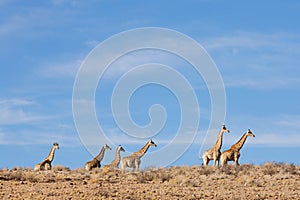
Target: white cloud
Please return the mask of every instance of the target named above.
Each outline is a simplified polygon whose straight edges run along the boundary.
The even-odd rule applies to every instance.
[[[123,55],[117,59],[113,61],[113,62],[108,68],[107,72],[108,78],[119,76],[140,65],[142,65],[152,63],[157,63],[173,65],[169,63],[172,62],[174,65],[174,55],[169,54],[165,52],[159,50],[155,50],[145,49],[143,50],[139,50]]]
[[[214,59],[217,64],[219,63],[226,87],[233,87],[263,89],[299,88],[300,79],[298,75],[299,73],[299,56],[300,46],[298,45],[299,35],[290,33],[270,33],[270,34],[255,32],[234,32],[230,35],[228,35],[217,37],[207,39],[204,45],[213,56]]]
[[[0,0],[0,6],[7,4],[7,3],[11,1],[7,0]]]
[[[94,47],[93,48],[97,46],[99,43],[99,41],[94,40],[90,40],[85,43],[85,44],[90,47]]]
[[[39,68],[38,68],[36,73],[44,77],[53,78],[60,78],[75,77],[78,70],[80,66],[82,61],[78,59],[77,60],[73,60],[68,62],[57,63],[53,63],[43,64],[43,66]]]
[[[0,35],[8,35],[12,33],[21,32],[19,31],[25,27],[26,27],[26,23],[25,19],[20,16],[17,15],[13,16],[9,19],[4,22],[5,23],[0,24]]]
[[[286,147],[291,147],[300,146],[300,135],[297,133],[290,133],[283,131],[278,131],[277,133],[273,133],[273,132],[261,134],[257,134],[255,138],[248,141],[246,141],[253,145],[271,146]]]
[[[0,110],[1,114],[0,117],[0,124],[3,125],[10,125],[15,124],[30,123],[48,119],[52,117],[47,116],[43,116],[38,114],[31,111],[27,111],[29,107],[35,106],[33,105],[36,104],[32,101],[27,100],[23,99],[8,99],[6,100],[0,100]]]
[[[80,5],[81,1],[79,0],[52,0],[53,5],[58,6],[65,4],[72,6],[75,6]]]
[[[274,76],[257,78],[257,77],[251,75],[248,77],[242,79],[237,77],[237,75],[232,75],[235,77],[230,77],[228,76],[224,77],[225,86],[228,88],[232,87],[239,88],[253,88],[261,90],[270,89],[277,89],[292,88],[296,89],[300,87],[300,78],[292,77],[279,76],[275,77]]]
[[[289,129],[293,129],[295,130],[300,129],[300,116],[296,115],[297,116],[282,116],[280,120],[279,119],[277,124],[281,126]]]
[[[54,131],[48,131],[34,130],[30,130],[24,129],[26,130],[20,130],[17,132],[8,131],[0,130],[0,144],[26,145],[31,144],[49,144],[49,142],[58,142],[58,143],[63,145],[64,146],[80,146],[81,144],[80,140],[76,134],[72,135],[66,133],[58,130]]]
[[[288,147],[296,146],[300,146],[300,136],[298,132],[300,120],[300,116],[296,115],[283,115],[279,114],[272,116],[267,117],[265,116],[247,116],[243,115],[243,117],[231,117],[231,121],[235,121],[235,124],[229,124],[230,126],[231,133],[227,135],[223,139],[223,145],[225,149],[236,143],[247,130],[249,127],[256,137],[247,139],[246,145],[261,146],[274,146],[283,147],[290,146]]]
[[[279,48],[285,46],[286,42],[290,42],[300,37],[298,35],[289,33],[272,33],[268,34],[264,33],[256,32],[234,31],[231,35],[218,36],[213,38],[209,38],[204,42],[204,46],[210,51],[218,50],[231,47],[240,48],[254,49],[259,50],[259,48],[266,48],[264,47],[273,48]],[[294,47],[297,44],[293,44]],[[285,47],[288,48],[292,48],[290,47]]]

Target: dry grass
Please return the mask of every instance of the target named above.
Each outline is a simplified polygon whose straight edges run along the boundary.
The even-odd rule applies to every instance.
[[[45,171],[35,172],[30,168],[25,168],[17,167],[10,169],[0,169],[0,198],[15,199],[298,199],[300,195],[300,167],[292,164],[282,163],[266,163],[260,166],[249,164],[242,165],[238,167],[231,165],[222,168],[218,168],[210,166],[187,166],[163,168],[149,168],[139,172],[122,172],[118,170],[104,171],[97,169],[88,172],[81,168],[71,170],[63,166],[54,166],[51,171]]]

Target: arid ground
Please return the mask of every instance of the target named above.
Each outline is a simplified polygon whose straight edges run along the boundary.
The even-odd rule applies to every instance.
[[[221,168],[197,166],[186,166],[163,168],[151,168],[138,172],[104,171],[97,169],[87,172],[82,168],[70,170],[62,166],[54,166],[51,171],[45,171],[35,172],[30,168],[26,168],[0,169],[0,199],[173,199],[281,199],[300,199],[300,166],[296,166],[292,164],[280,163],[267,163],[259,166],[246,164],[238,167],[231,165]]]

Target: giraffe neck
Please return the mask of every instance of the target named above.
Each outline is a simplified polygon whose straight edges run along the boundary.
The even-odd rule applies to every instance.
[[[112,164],[117,164],[115,165],[119,164],[121,156],[120,158],[120,149],[117,149],[115,158],[112,162]]]
[[[54,153],[56,149],[54,146],[53,146],[50,151],[49,155],[48,156],[45,160],[47,160],[51,162],[53,161],[54,157]]]
[[[145,146],[138,151],[133,153],[132,156],[136,156],[141,157],[145,154],[150,146],[150,145],[148,142]]]
[[[232,149],[239,151],[240,151],[240,150],[243,146],[246,140],[248,135],[247,134],[246,132],[244,135],[243,133],[243,135],[238,142],[231,146],[231,150]]]
[[[100,153],[94,158],[100,162],[103,158],[104,157],[105,149],[103,146],[100,152]]]
[[[220,130],[217,141],[216,142],[214,145],[214,148],[218,150],[220,150],[222,145],[222,139],[224,131],[222,130]]]

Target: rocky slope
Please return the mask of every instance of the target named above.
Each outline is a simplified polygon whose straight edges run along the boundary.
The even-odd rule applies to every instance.
[[[47,171],[35,172],[29,168],[0,169],[0,198],[3,199],[173,199],[281,199],[300,199],[300,167],[292,164],[278,163],[267,163],[261,166],[249,165],[243,165],[238,167],[230,166],[220,168],[197,166],[187,166],[164,168],[147,169],[136,173],[130,172],[123,173],[118,170],[105,172],[98,168],[88,173],[82,168],[71,170],[62,166],[55,166],[52,171]]]

